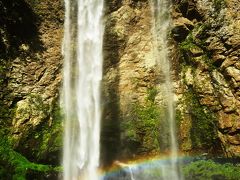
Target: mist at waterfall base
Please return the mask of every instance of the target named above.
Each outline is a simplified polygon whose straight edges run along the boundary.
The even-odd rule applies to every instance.
[[[119,174],[105,172],[105,176],[100,174],[99,165],[100,154],[101,104],[101,84],[103,69],[102,47],[103,39],[104,25],[103,20],[104,0],[65,0],[65,13],[64,36],[63,48],[64,62],[63,96],[62,98],[65,115],[64,132],[63,166],[64,168],[63,179],[66,180],[122,180],[126,179],[137,180],[152,180],[156,179],[169,180],[177,180],[182,179],[179,169],[179,161],[177,157],[177,148],[174,119],[174,107],[170,69],[170,63],[168,59],[167,36],[170,21],[169,14],[169,4],[168,0],[151,0],[153,16],[153,30],[152,32],[155,46],[154,55],[156,58],[156,62],[163,73],[165,81],[162,85],[162,92],[166,109],[165,116],[163,122],[168,143],[167,151],[169,150],[170,154],[168,159],[154,160],[133,164],[126,164],[119,162]]]

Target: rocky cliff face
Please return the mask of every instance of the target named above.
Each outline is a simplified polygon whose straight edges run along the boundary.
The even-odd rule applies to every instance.
[[[160,115],[157,109],[157,105],[154,101],[157,94],[156,86],[157,88],[158,79],[154,54],[152,30],[153,15],[149,1],[117,1],[117,3],[107,3],[105,38],[104,43],[104,69],[103,92],[103,101],[104,105],[102,139],[102,147],[103,157],[108,163],[117,158],[124,158],[135,155],[153,153],[158,149],[158,138],[154,134],[156,130],[155,127],[158,122],[154,122]],[[152,115],[152,119],[147,117]],[[151,127],[151,122],[153,126]]]
[[[182,96],[179,100],[179,107],[184,115],[182,121],[180,131],[182,142],[182,146],[183,150],[208,147],[212,148],[219,143],[222,149],[227,156],[239,156],[239,95],[239,79],[240,75],[239,66],[239,60],[240,28],[239,30],[240,17],[236,14],[240,7],[238,1],[230,0],[221,0],[216,1],[200,0],[196,1],[181,1],[174,4],[174,10],[173,15],[174,19],[173,36],[176,41],[179,50],[180,76],[179,84],[183,91]]]
[[[237,1],[218,0],[212,1],[202,0],[172,1],[172,29],[169,38],[170,60],[172,64],[172,77],[174,83],[176,98],[176,120],[179,127],[178,133],[180,149],[185,152],[196,153],[219,153],[228,156],[239,156],[239,150],[239,75],[239,17],[237,13],[239,6]],[[105,52],[104,97],[105,105],[102,142],[108,146],[113,146],[112,150],[107,149],[116,155],[121,153],[123,157],[131,154],[155,154],[160,149],[159,137],[161,133],[159,128],[155,129],[159,124],[158,120],[161,116],[161,75],[154,60],[152,26],[152,13],[150,1],[119,1],[107,4],[109,8],[106,15]],[[103,138],[114,134],[112,141]],[[154,110],[155,105],[159,109],[159,113]],[[152,128],[147,128],[150,123]],[[156,130],[157,136],[153,135]],[[152,100],[148,101],[151,96]]]
[[[238,14],[240,7],[238,0],[181,0],[172,2],[172,25],[169,35],[169,56],[172,66],[172,74],[176,97],[176,120],[179,127],[178,133],[180,149],[185,152],[206,152],[210,153],[218,151],[228,156],[239,156],[240,152],[239,118],[240,96],[239,88],[240,76],[239,50],[240,38],[240,18]],[[58,0],[47,1],[19,0],[17,1],[0,1],[1,12],[0,21],[2,25],[0,30],[0,118],[1,134],[8,135],[15,150],[26,156],[29,160],[54,164],[59,158],[58,154],[62,145],[61,135],[62,129],[62,120],[58,101],[60,84],[62,79],[61,71],[62,65],[61,46],[63,31],[63,3]],[[155,62],[152,30],[153,26],[153,16],[150,1],[144,0],[114,0],[106,2],[105,12],[104,59],[104,73],[102,99],[103,113],[101,141],[102,145],[102,162],[107,165],[117,158],[128,158],[137,155],[157,154],[161,148],[160,135],[164,130],[159,128],[164,108],[161,93],[162,74]]]
[[[62,2],[57,0],[51,1],[42,1],[40,2],[32,0],[27,1],[20,0],[16,1],[0,1],[1,11],[1,20],[0,34],[1,46],[0,69],[1,77],[0,81],[1,85],[0,100],[0,115],[1,133],[7,134],[15,150],[26,156],[29,160],[37,162],[56,163],[59,161],[58,153],[62,145],[61,134],[61,123],[58,105],[59,89],[61,81],[61,70],[62,66],[61,47],[64,15]]]

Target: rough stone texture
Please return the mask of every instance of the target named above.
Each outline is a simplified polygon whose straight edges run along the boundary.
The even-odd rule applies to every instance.
[[[106,17],[107,16],[104,45],[104,70],[103,93],[103,100],[105,107],[103,117],[102,143],[103,153],[104,151],[103,157],[106,161],[110,161],[115,158],[124,158],[135,154],[137,155],[146,153],[150,153],[157,149],[151,149],[149,144],[145,144],[145,141],[139,142],[139,140],[131,143],[126,136],[127,132],[122,126],[130,118],[133,104],[144,104],[147,94],[148,89],[155,86],[157,79],[156,72],[156,65],[153,51],[152,30],[152,13],[151,8],[147,1],[118,1],[122,6],[114,6],[111,12],[107,12]],[[146,152],[142,151],[144,148],[148,149]],[[112,135],[112,139],[108,138]],[[130,150],[132,146],[134,150]]]
[[[0,125],[8,123],[10,131],[9,138],[13,140],[14,148],[32,161],[40,161],[54,164],[57,162],[51,162],[50,157],[42,154],[43,149],[39,148],[34,155],[34,150],[37,141],[40,146],[45,140],[44,144],[48,150],[55,147],[50,147],[55,145],[51,143],[55,139],[44,139],[42,132],[48,134],[53,128],[53,124],[58,121],[53,117],[55,106],[58,106],[57,100],[59,96],[59,89],[62,78],[61,71],[62,65],[61,46],[63,31],[63,18],[64,10],[62,1],[56,0],[48,1],[21,0],[17,1],[1,1],[0,4],[6,10],[1,12],[5,15],[0,17],[0,21],[4,23],[4,26],[0,28],[1,34],[1,38],[6,52],[1,52],[1,60],[7,64],[7,68],[5,72],[4,90],[2,94],[0,90],[2,107],[8,109],[12,116],[5,119],[0,118]],[[62,149],[54,149],[55,155]],[[59,126],[58,134],[61,134],[61,127]],[[57,134],[54,138],[58,137]]]
[[[210,112],[215,116],[216,121],[210,122],[215,128],[217,137],[221,142],[221,147],[227,156],[240,156],[240,118],[240,64],[239,60],[240,30],[240,4],[238,0],[178,0],[173,3],[172,15],[173,19],[172,37],[170,49],[174,78],[174,84],[179,115],[180,126],[179,135],[181,150],[189,152],[199,149],[203,152],[216,151],[214,144],[200,145],[191,137],[196,124],[193,123],[197,111],[187,105],[190,100],[186,98],[186,93],[190,92],[194,94],[197,99],[198,107],[204,115]],[[30,160],[40,160],[49,159],[50,154],[48,148],[56,141],[51,138],[60,133],[55,129],[54,108],[58,97],[59,87],[62,79],[61,74],[62,63],[61,46],[63,27],[63,6],[62,1],[56,0],[48,1],[20,0],[15,3],[4,4],[0,0],[0,6],[6,6],[7,11],[1,12],[0,21],[4,26],[0,27],[0,106],[0,113],[1,127],[7,125],[11,127],[11,133],[16,150],[28,156],[33,148],[34,154],[29,156]],[[132,104],[138,104],[145,105],[148,90],[152,88],[161,89],[160,83],[162,78],[154,59],[152,29],[152,11],[148,0],[114,0],[105,2],[106,6],[105,20],[106,24],[104,39],[104,55],[103,102],[103,118],[101,139],[102,143],[102,157],[106,164],[112,164],[111,160],[137,155],[154,154],[158,150],[152,147],[153,142],[148,133],[137,134],[143,139],[129,141],[126,130],[123,126],[124,122],[131,120]],[[161,103],[161,97],[157,95],[156,100]],[[59,146],[52,151],[59,152]],[[217,139],[213,139],[213,143],[218,143]],[[39,149],[45,153],[39,155]],[[9,19],[4,19],[8,13]],[[201,118],[197,120],[201,125]],[[36,145],[39,140],[41,146]],[[47,142],[42,141],[47,138]],[[35,134],[39,132],[44,134]]]
[[[36,129],[36,127],[46,119],[47,119],[48,113],[47,114],[48,107],[44,107],[44,105],[40,97],[36,97],[32,96],[33,97],[28,97],[25,99],[17,102],[15,113],[15,115],[12,123],[13,127],[13,135],[16,142],[15,145],[16,147],[19,146],[18,141],[19,143],[19,139],[23,138],[23,136],[27,136],[32,133],[32,129]]]
[[[173,2],[172,15],[173,19],[172,26],[172,36],[175,41],[170,41],[170,45],[173,74],[177,105],[177,111],[180,111],[180,116],[176,118],[180,123],[179,136],[180,142],[180,147],[182,151],[192,152],[197,151],[199,152],[216,153],[216,149],[228,156],[234,156],[238,155],[238,135],[239,131],[236,123],[239,115],[239,101],[240,97],[239,86],[239,17],[237,13],[239,9],[239,3],[235,0],[218,1],[202,0],[181,0]],[[102,139],[103,149],[107,155],[111,154],[113,160],[120,154],[123,156],[127,154],[134,154],[154,153],[154,150],[149,149],[145,152],[140,150],[146,145],[143,137],[142,142],[131,142],[134,150],[131,151],[126,135],[127,134],[122,126],[124,121],[128,121],[131,114],[132,104],[137,103],[143,104],[147,96],[147,90],[152,87],[161,88],[158,83],[161,81],[161,74],[156,67],[154,59],[152,35],[152,15],[150,5],[147,1],[115,1],[107,3],[105,40],[104,51],[105,58],[104,69],[103,97],[105,109],[104,114]],[[200,124],[204,129],[205,123],[210,127],[212,135],[206,138],[199,132],[200,138],[202,142],[195,142],[193,137],[195,126]],[[193,109],[186,101],[190,101],[185,94],[190,92],[193,93],[198,105],[197,109]],[[155,98],[160,104],[162,97],[158,96]],[[113,147],[112,151],[107,152],[107,146]],[[195,114],[199,111],[204,114],[198,115],[196,120]],[[112,139],[108,140],[105,137],[112,135]],[[201,115],[205,118],[203,123]],[[204,143],[204,138],[208,140]]]
[[[182,64],[184,62],[179,83],[179,87],[183,88],[185,92],[190,91],[191,88],[197,95],[199,101],[202,106],[207,108],[213,113],[217,120],[216,127],[218,137],[221,142],[221,146],[226,156],[239,156],[240,149],[239,132],[239,128],[238,123],[240,114],[239,87],[240,74],[239,65],[240,25],[239,27],[240,17],[239,15],[240,5],[238,0],[213,1],[207,0],[190,0],[186,1],[179,1],[174,4],[173,13],[173,17],[177,22],[181,17],[189,19],[194,26],[192,31],[187,34],[174,31],[177,26],[173,26],[173,37],[177,41],[181,51],[180,53],[183,59]],[[191,133],[182,127],[190,120],[188,119],[182,120],[181,131],[189,132],[189,136],[185,135],[185,140],[182,140],[182,150],[189,150],[186,146],[187,142],[191,140]],[[179,107],[183,107],[184,102],[182,98],[179,102]],[[187,113],[187,107],[181,109],[181,111]],[[184,39],[175,38],[178,37],[184,37]],[[211,153],[206,148],[205,151]],[[190,12],[197,12],[194,14]]]

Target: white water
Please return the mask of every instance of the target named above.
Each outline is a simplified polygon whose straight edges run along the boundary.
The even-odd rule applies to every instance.
[[[131,180],[136,180],[134,178],[133,171],[131,167],[127,167],[129,168],[130,176]]]
[[[133,171],[131,165],[123,163],[119,161],[115,161],[115,165],[117,165],[121,167],[122,168],[127,168],[128,170],[129,175],[130,173],[130,180],[136,180],[134,177]]]
[[[178,149],[176,137],[175,119],[174,96],[173,89],[173,85],[171,77],[171,67],[170,62],[168,56],[169,52],[168,47],[168,36],[170,24],[171,23],[170,16],[170,0],[152,0],[152,10],[154,15],[153,28],[153,33],[155,52],[156,61],[164,78],[164,83],[161,84],[161,91],[166,109],[165,117],[161,120],[164,124],[164,133],[168,135],[163,136],[162,142],[168,140],[168,146],[165,150],[170,151],[170,166],[163,166],[161,169],[163,175],[163,179],[167,180],[171,179],[172,180],[176,180],[183,179],[178,171],[177,152]]]
[[[63,95],[63,102],[65,114],[65,123],[64,148],[63,152],[64,180],[99,180],[98,172],[100,148],[100,121],[101,117],[100,98],[100,85],[102,77],[102,52],[103,30],[103,24],[102,20],[103,12],[103,0],[65,0],[65,16],[64,39],[63,49],[64,59],[64,72]]]

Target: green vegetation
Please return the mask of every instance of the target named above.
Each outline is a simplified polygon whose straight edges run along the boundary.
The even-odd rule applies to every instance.
[[[147,90],[147,102],[146,100],[147,103],[150,102],[150,104],[155,104],[155,99],[158,93],[158,90],[155,88],[151,88]]]
[[[37,115],[36,117],[41,119],[37,119],[40,123],[32,129],[27,130],[25,134],[21,136],[21,141],[23,145],[20,145],[20,149],[29,150],[26,154],[30,158],[36,161],[45,161],[57,163],[58,159],[59,152],[62,147],[62,132],[63,128],[62,126],[63,118],[62,111],[57,101],[51,106],[44,104],[41,96],[32,93],[28,99],[27,104],[26,108],[24,106],[18,108],[18,114],[20,114],[22,110],[24,112],[19,116],[24,118],[25,111],[28,113]]]
[[[5,72],[6,71],[4,66],[2,64],[0,59],[0,86],[2,86],[4,80],[4,76]]]
[[[152,88],[147,91],[148,95],[145,100],[145,102],[142,106],[140,103],[136,103],[132,104],[131,110],[130,112],[130,116],[127,121],[123,122],[122,128],[126,133],[126,137],[129,141],[133,141],[141,143],[141,146],[144,148],[141,150],[145,151],[145,148],[149,149],[150,151],[153,150],[159,149],[159,141],[158,143],[159,135],[159,129],[161,117],[161,109],[159,105],[155,103],[155,98],[158,93],[157,89],[153,88]]]
[[[190,136],[192,144],[188,146],[196,150],[204,149],[208,149],[210,151],[217,146],[218,141],[216,128],[216,118],[213,112],[206,106],[201,105],[199,101],[200,98],[195,88],[196,83],[194,77],[196,70],[202,70],[200,69],[211,71],[215,69],[219,66],[212,58],[212,52],[208,50],[208,42],[206,41],[210,35],[209,32],[211,29],[212,24],[207,21],[196,24],[193,30],[191,31],[183,42],[179,43],[179,47],[181,55],[181,71],[185,76],[183,78],[186,86],[188,86],[188,90],[184,95],[184,101],[188,111],[191,121],[191,127]],[[178,114],[176,120],[181,119],[181,114],[179,117]]]
[[[18,113],[21,113],[24,117],[24,114],[29,113],[38,117],[42,116],[43,119],[50,118],[50,120],[42,122],[34,129],[28,129],[21,137],[19,145],[15,148],[15,141],[16,141],[10,133],[12,130],[10,125],[6,125],[3,121],[0,125],[0,137],[1,135],[0,144],[0,179],[12,179],[21,180],[27,178],[33,174],[37,174],[43,176],[49,174],[58,174],[56,173],[62,169],[58,167],[54,167],[50,165],[46,165],[36,164],[41,162],[57,165],[59,162],[59,152],[62,146],[62,114],[59,105],[55,103],[52,109],[48,106],[43,103],[42,98],[38,95],[33,94],[29,96],[28,101],[26,101],[27,105],[22,107],[18,109]],[[26,110],[26,108],[30,108],[31,111]],[[28,160],[29,159],[32,161],[38,163],[33,163]],[[40,114],[36,114],[35,112],[40,112]],[[20,154],[16,151],[22,152]]]
[[[184,179],[189,180],[239,180],[240,178],[240,164],[223,163],[221,164],[212,160],[198,160],[190,163],[185,164],[181,167],[180,171],[183,173]],[[158,178],[162,176],[162,172],[160,170],[159,172],[159,167],[157,168],[152,168],[144,170],[144,175],[147,175],[147,177],[153,177]],[[170,173],[172,172],[167,172]]]
[[[216,122],[216,118],[212,112],[205,106],[201,105],[198,99],[197,94],[192,90],[194,89],[189,89],[189,91],[185,93],[185,102],[192,120],[191,137],[193,148],[211,148],[215,147],[215,144],[218,143],[217,140]]]
[[[222,8],[223,9],[226,5],[226,1],[224,0],[214,0],[213,3],[215,9],[218,14]]]
[[[194,38],[192,32],[190,33],[189,34],[184,41],[179,44],[180,49],[184,51],[185,50],[186,51],[191,49],[189,48],[196,47],[196,44],[194,44]]]
[[[210,28],[210,25],[206,23],[198,23],[198,24],[194,26],[194,28],[188,35],[184,41],[179,44],[180,49],[183,51],[188,51],[192,48],[200,48],[204,50],[206,50],[206,40],[208,36],[208,32]]]
[[[206,24],[199,24],[195,26],[193,30],[189,33],[185,40],[179,44],[179,47],[181,51],[182,57],[183,55],[182,61],[184,62],[182,62],[184,66],[187,64],[193,65],[197,65],[203,63],[207,65],[208,66],[208,70],[211,71],[219,67],[217,67],[217,66],[212,59],[212,53],[208,51],[206,43],[206,40],[208,36],[208,32],[210,28],[210,24],[204,23]]]
[[[6,138],[4,134],[1,133],[0,146],[0,179],[7,179],[20,180],[24,180],[26,176],[27,172],[31,170],[34,171],[44,172],[44,173],[56,171],[57,172],[61,170],[61,168],[57,167],[55,167],[33,163],[29,161],[23,156],[19,153],[15,151],[12,149],[8,139]]]
[[[240,179],[240,165],[235,165],[228,163],[224,164],[220,164],[215,162],[211,160],[202,160],[194,162],[191,163],[186,165],[183,169],[183,170],[185,177],[186,180],[190,179],[199,180],[214,180],[212,179],[219,180],[235,180]]]
[[[40,143],[38,147],[34,147],[33,149],[33,153],[37,155],[35,156],[39,159],[41,159],[48,154],[55,152],[55,157],[57,152],[61,149],[63,145],[62,136],[62,132],[63,128],[62,125],[63,119],[63,115],[60,107],[58,106],[60,105],[55,105],[53,110],[52,113],[52,124],[50,125],[47,123],[45,123],[42,127],[40,131],[37,131],[32,135],[34,139]],[[48,129],[51,128],[51,131]]]
[[[240,178],[240,164],[224,163],[218,163],[217,161],[211,160],[196,160],[185,164],[181,164],[183,165],[179,167],[179,173],[181,172],[185,180],[239,180]],[[170,173],[172,173],[172,169],[168,168],[164,169],[164,172],[159,169],[161,169],[161,165],[158,166],[149,164],[149,166],[145,166],[148,168],[144,168],[139,172],[141,173],[141,177],[145,177],[142,179],[161,179],[162,176],[165,175],[165,177]],[[171,177],[167,176],[167,177],[170,180]]]
[[[176,108],[175,117],[175,122],[176,126],[175,124],[177,130],[178,129],[179,129],[182,119],[183,121],[183,116],[181,112],[181,110],[177,109]],[[177,131],[177,135],[179,132],[180,131]]]

